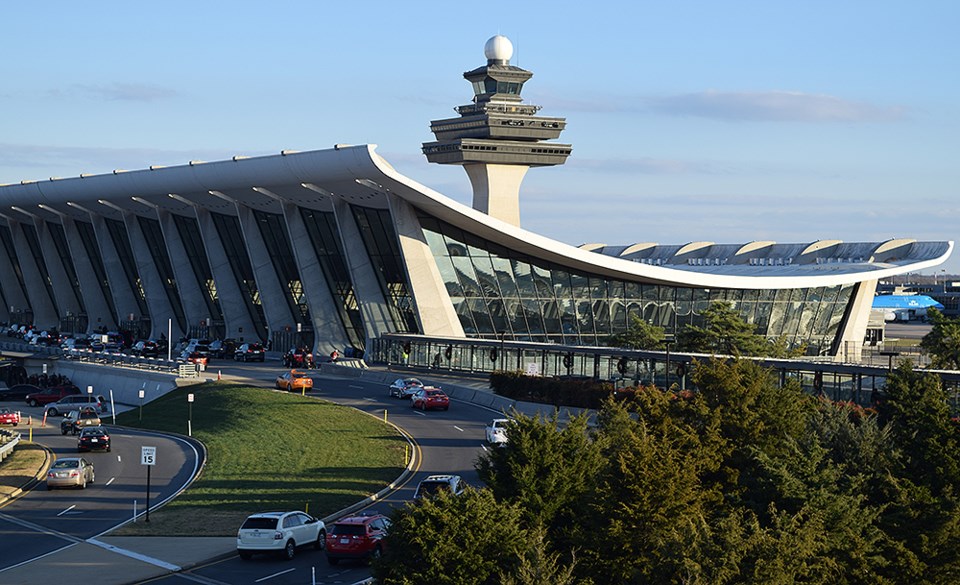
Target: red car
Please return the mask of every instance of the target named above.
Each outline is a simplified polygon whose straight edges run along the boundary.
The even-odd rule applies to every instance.
[[[438,388],[430,386],[426,386],[416,391],[411,398],[411,406],[414,408],[419,408],[425,411],[431,409],[437,409],[448,410],[449,406],[449,398],[443,391]]]
[[[12,411],[8,408],[0,408],[0,425],[9,425],[16,426],[21,422],[20,413],[16,411]]]
[[[326,536],[326,554],[329,564],[335,565],[343,558],[362,559],[378,558],[382,554],[384,545],[383,540],[386,536],[390,526],[390,520],[384,515],[374,512],[368,512],[346,517],[333,524]]]
[[[69,385],[59,386],[46,388],[38,392],[30,394],[26,396],[26,403],[31,406],[46,405],[58,401],[62,398],[72,395],[81,394],[80,390],[77,386]]]

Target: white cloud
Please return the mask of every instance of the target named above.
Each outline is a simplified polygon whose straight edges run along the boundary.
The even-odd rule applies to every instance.
[[[149,102],[175,97],[178,93],[174,90],[151,84],[133,83],[116,83],[109,85],[83,85],[77,86],[81,91],[113,101],[126,101]]]
[[[728,120],[824,122],[869,122],[897,120],[904,117],[906,111],[901,107],[882,107],[867,103],[851,101],[828,95],[781,91],[743,92],[725,92],[709,90],[704,92],[668,96],[648,100],[649,108],[655,111],[672,115],[701,117]]]

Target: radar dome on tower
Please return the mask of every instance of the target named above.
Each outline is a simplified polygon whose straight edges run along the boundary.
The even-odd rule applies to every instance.
[[[510,40],[506,37],[502,35],[495,35],[486,42],[484,49],[485,56],[489,63],[493,63],[508,64],[513,54],[514,49]]]

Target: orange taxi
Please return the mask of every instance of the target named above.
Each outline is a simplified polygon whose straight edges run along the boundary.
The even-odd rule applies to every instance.
[[[277,378],[276,383],[276,388],[290,391],[305,391],[313,389],[313,380],[304,372],[296,370],[291,370],[284,373]]]

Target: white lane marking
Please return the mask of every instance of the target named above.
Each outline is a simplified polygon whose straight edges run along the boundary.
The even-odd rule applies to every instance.
[[[64,510],[57,514],[58,517],[63,515],[69,512],[74,508],[77,506],[75,505],[73,505],[68,508]]]
[[[454,426],[452,427],[461,432],[465,432],[464,429],[463,429],[456,425],[452,425]]]
[[[368,397],[364,397],[363,400],[371,402],[373,402],[377,401],[376,399]]]
[[[182,567],[132,551],[124,549],[99,541],[94,538],[86,539],[87,543],[97,546],[110,551],[163,568],[172,571],[180,571]]]
[[[413,413],[421,416],[426,416],[426,414],[425,413],[414,410]]]
[[[255,580],[255,583],[257,583],[268,580],[295,570],[294,567],[286,570]]]
[[[107,482],[106,482],[105,486],[109,486],[115,479],[115,477],[113,477]]]
[[[357,389],[363,389],[364,387],[365,386],[354,385],[350,385],[347,387]]]
[[[118,462],[122,462],[122,459],[120,455],[117,455],[117,458]]]

